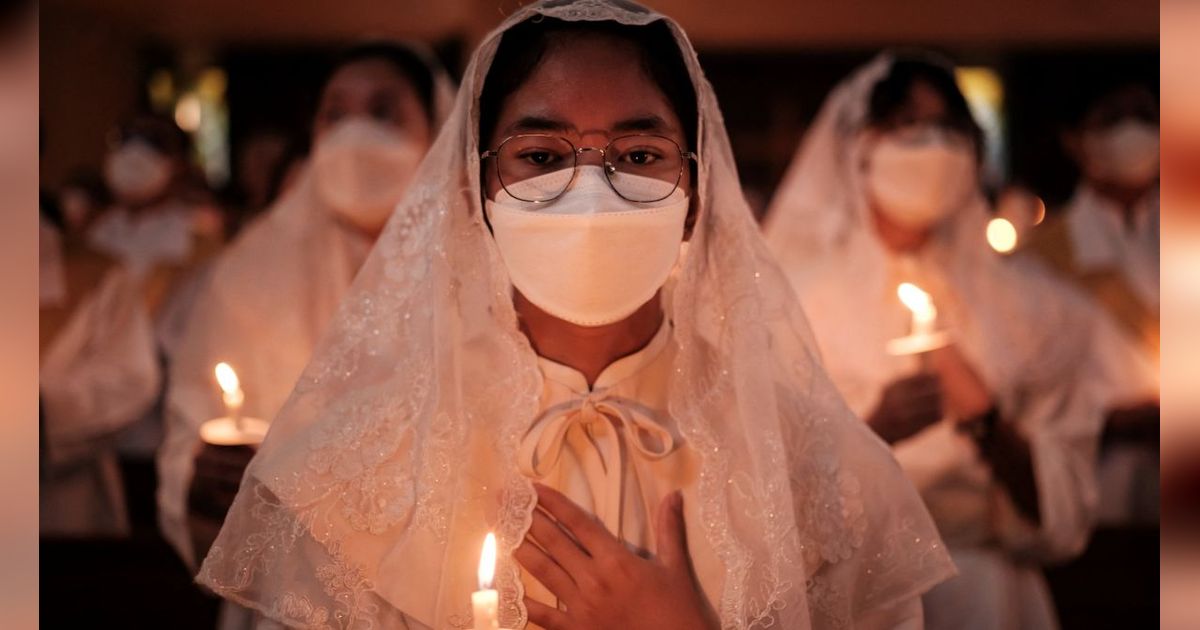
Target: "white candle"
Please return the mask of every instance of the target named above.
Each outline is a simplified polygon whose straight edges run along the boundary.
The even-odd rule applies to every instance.
[[[229,364],[222,362],[215,366],[215,374],[223,394],[223,399],[226,409],[227,416],[231,418],[239,431],[243,429],[241,410],[244,402],[244,394],[240,386],[240,382],[235,371]]]
[[[479,590],[473,593],[471,598],[473,610],[474,630],[498,630],[498,592],[492,588],[495,570],[496,558],[496,542],[494,534],[489,532],[485,538],[478,570],[478,576]]]
[[[932,335],[937,317],[937,311],[929,294],[924,291],[914,284],[905,282],[899,285],[897,292],[900,299],[912,313],[912,328],[911,335],[915,337]]]

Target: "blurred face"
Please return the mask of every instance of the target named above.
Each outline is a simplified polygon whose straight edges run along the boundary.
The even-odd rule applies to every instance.
[[[432,132],[427,114],[413,85],[389,62],[382,59],[366,59],[344,65],[333,74],[324,90],[314,125],[313,175],[317,196],[340,220],[372,238],[378,235],[405,192],[430,144]]]
[[[1083,120],[1077,133],[1068,135],[1066,139],[1066,148],[1079,164],[1084,177],[1102,192],[1127,203],[1137,199],[1157,182],[1159,169],[1159,144],[1158,107],[1154,95],[1144,88],[1131,86],[1116,92],[1103,99],[1090,109]]]
[[[313,126],[314,143],[318,142],[327,131],[346,118],[360,116],[390,125],[403,132],[422,147],[428,147],[432,136],[427,114],[416,91],[409,81],[388,62],[381,59],[365,59],[344,65],[333,74],[324,88]]]
[[[895,249],[912,249],[921,245],[930,231],[964,204],[977,185],[975,152],[971,138],[966,132],[953,128],[947,102],[931,84],[918,80],[913,83],[907,101],[887,118],[866,129],[863,134],[862,169],[866,195],[877,227],[886,242]]]
[[[173,186],[186,170],[182,146],[174,134],[157,119],[134,120],[114,132],[109,139],[109,149],[105,157],[102,172],[105,183],[117,201],[131,209],[151,206],[170,196]]]
[[[630,70],[642,67],[640,54],[631,43],[602,36],[584,36],[553,42],[530,77],[503,102],[492,137],[481,139],[486,148],[496,149],[507,137],[519,134],[546,134],[563,136],[577,147],[604,147],[612,138],[632,134],[653,134],[669,138],[685,151],[689,150],[683,125],[665,94],[644,72]],[[501,187],[497,169],[490,165],[484,169],[485,197],[494,200]],[[599,152],[584,152],[579,158],[579,166],[602,165]],[[686,168],[679,186],[690,197],[690,178]]]

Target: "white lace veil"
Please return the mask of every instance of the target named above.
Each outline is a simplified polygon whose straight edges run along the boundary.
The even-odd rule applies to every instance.
[[[501,554],[497,577],[502,626],[524,628],[523,585],[511,553],[528,529],[536,496],[517,468],[517,443],[539,410],[541,379],[534,352],[517,325],[506,269],[481,215],[478,98],[503,32],[526,19],[606,20],[639,27],[662,19],[675,36],[698,97],[698,221],[666,304],[678,350],[670,386],[670,412],[701,461],[697,497],[702,523],[688,523],[693,560],[724,567],[720,584],[702,584],[726,627],[845,627],[860,613],[913,598],[953,570],[927,513],[885,448],[847,409],[819,365],[810,333],[792,292],[764,246],[741,191],[718,104],[683,30],[667,18],[625,0],[552,0],[521,8],[483,41],[467,68],[456,106],[243,480],[242,489],[197,579],[220,594],[293,626],[349,628],[391,627],[403,615],[428,627],[467,627],[481,542],[489,529],[497,532]]]

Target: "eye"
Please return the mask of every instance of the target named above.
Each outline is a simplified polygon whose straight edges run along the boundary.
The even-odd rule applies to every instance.
[[[371,117],[382,122],[390,122],[393,118],[391,109],[385,105],[383,106],[373,106],[370,112]]]
[[[394,122],[398,123],[401,121],[400,108],[396,97],[386,93],[377,93],[372,95],[368,107],[368,114],[376,120],[383,122]]]
[[[322,112],[321,118],[325,123],[330,124],[336,123],[345,116],[345,112],[341,108],[331,107]]]
[[[531,148],[524,150],[518,154],[519,158],[531,165],[540,167],[545,166],[550,166],[560,161],[561,157],[549,150]]]
[[[638,148],[624,152],[619,159],[619,161],[626,162],[636,166],[649,166],[663,159],[659,151],[649,148]]]

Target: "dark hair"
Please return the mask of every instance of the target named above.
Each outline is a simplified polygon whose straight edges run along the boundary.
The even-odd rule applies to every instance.
[[[1118,83],[1093,89],[1085,106],[1081,107],[1075,119],[1075,126],[1080,128],[1090,125],[1102,127],[1109,126],[1128,116],[1132,116],[1157,125],[1159,118],[1158,94],[1140,82],[1129,81],[1124,83]]]
[[[927,56],[915,53],[897,56],[886,76],[873,87],[869,99],[867,121],[871,126],[886,126],[909,103],[913,85],[921,81],[931,87],[942,99],[946,106],[947,115],[944,121],[949,128],[967,134],[973,141],[978,155],[983,151],[983,132],[974,118],[964,97],[958,86],[951,68]]]
[[[191,152],[191,138],[170,119],[160,114],[141,114],[130,117],[111,130],[108,140],[110,145],[118,145],[136,139],[146,142],[168,157],[186,160]]]
[[[397,72],[408,80],[415,89],[419,100],[426,113],[427,119],[432,127],[435,121],[434,92],[434,75],[429,63],[419,54],[409,47],[385,42],[368,42],[351,47],[338,55],[328,69],[322,82],[323,87],[338,70],[347,65],[361,61],[379,59],[389,63]]]
[[[695,89],[679,49],[666,23],[659,21],[643,26],[631,26],[608,21],[600,22],[568,22],[552,18],[538,17],[521,22],[504,33],[484,83],[480,98],[480,142],[487,142],[493,132],[503,101],[523,85],[537,67],[556,36],[575,37],[585,34],[610,36],[634,45],[641,59],[641,69],[662,90],[684,127],[684,132],[690,149],[696,149],[697,106]]]

